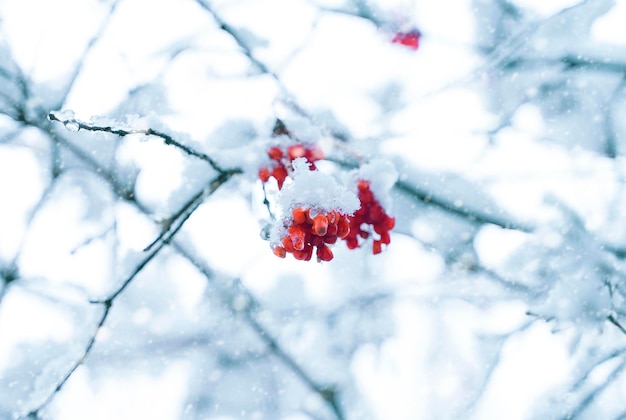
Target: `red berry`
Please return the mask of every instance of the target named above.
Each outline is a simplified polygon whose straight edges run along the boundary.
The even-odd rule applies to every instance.
[[[336,243],[339,234],[346,236],[349,231],[349,227],[348,216],[341,214],[335,210],[330,211],[326,213],[318,213],[311,219],[311,209],[301,208],[296,208],[292,210],[292,219],[290,224],[287,229],[287,233],[281,240],[281,245],[274,246],[273,251],[277,256],[282,257],[290,252],[298,260],[310,260],[315,249],[318,262],[323,261],[329,261],[333,258],[333,254],[328,245]],[[355,247],[358,246],[358,241],[354,240]]]
[[[359,237],[366,239],[370,236],[372,228],[381,237],[373,241],[372,250],[374,254],[382,253],[382,244],[386,245],[390,243],[390,238],[389,231],[395,226],[395,219],[387,215],[385,211],[370,189],[370,182],[366,180],[360,180],[357,185],[359,198],[361,206],[352,216],[348,217],[349,223],[349,231],[344,238],[349,249],[357,248],[359,243]],[[344,232],[338,225],[338,235],[340,238],[339,231]],[[371,229],[363,228],[364,225],[370,225]]]
[[[416,50],[419,48],[419,43],[421,35],[419,31],[413,30],[405,34],[400,32],[395,35],[392,41],[392,43],[403,45],[411,49]]]
[[[328,221],[325,215],[321,214],[318,214],[313,220],[313,232],[315,235],[322,236],[326,235],[328,226]]]
[[[316,254],[317,256],[318,261],[329,261],[333,259],[333,254],[331,250],[328,246],[322,244],[322,245],[318,246]]]
[[[349,249],[354,249],[358,247],[358,240],[355,238],[350,237],[352,238],[346,238],[346,244]]]
[[[307,220],[308,214],[308,210],[305,210],[301,208],[297,208],[293,210],[292,215],[294,223],[295,224],[304,224]]]
[[[382,233],[387,231],[387,229],[385,229],[383,225],[379,224],[375,223],[377,224],[373,224],[374,231],[377,233],[382,234]]]
[[[342,239],[349,235],[350,229],[350,225],[347,218],[345,216],[341,217],[340,217],[337,223],[337,236]]]
[[[282,242],[283,246],[286,251],[286,252],[293,253],[295,250],[293,243],[293,242],[290,236],[285,236],[282,240]]]
[[[312,246],[308,246],[304,248],[306,249],[300,250],[295,250],[293,254],[296,259],[301,260],[309,261],[310,260],[312,256],[313,248]]]
[[[275,246],[273,250],[274,254],[279,257],[281,258],[285,258],[286,254],[286,249],[281,246]]]
[[[272,175],[277,181],[279,189],[282,189],[284,182],[288,175],[287,171],[285,167],[281,165],[277,165],[274,169],[273,168]]]
[[[324,159],[324,155],[323,150],[316,146],[312,146],[312,148],[308,149],[305,150],[305,154],[304,157],[310,162],[314,162],[318,160]]]
[[[283,154],[283,151],[278,147],[272,147],[267,152],[269,157],[274,160],[278,161],[282,158]]]
[[[367,191],[369,190],[370,182],[365,180],[360,180],[357,186],[359,191]]]
[[[263,182],[267,182],[269,179],[271,175],[269,169],[264,167],[260,169],[258,175],[261,181]]]
[[[299,144],[298,145],[294,145],[289,147],[287,150],[288,156],[290,160],[293,160],[300,157],[305,157],[305,155],[306,151],[304,146]]]
[[[333,225],[337,226],[336,225],[338,221],[339,215],[337,212],[338,211],[333,210],[326,215],[329,225],[329,226]]]
[[[373,202],[374,200],[374,196],[372,192],[368,189],[369,190],[361,191],[359,193],[359,198],[363,205],[364,204],[368,204]]]
[[[308,239],[310,244],[315,247],[323,245],[325,243],[324,238],[325,240],[325,236],[310,235],[310,236]]]
[[[373,204],[369,210],[369,217],[372,221],[377,222],[384,218],[385,217],[384,212],[384,211],[380,205],[380,204],[376,203],[374,204]]]
[[[289,229],[289,233],[290,233],[293,246],[295,250],[304,250],[306,243],[305,241],[306,237],[306,233],[305,229],[301,226],[296,225],[292,225]]]

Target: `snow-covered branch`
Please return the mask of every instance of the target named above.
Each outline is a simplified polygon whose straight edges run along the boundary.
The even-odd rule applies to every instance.
[[[74,118],[66,118],[61,113],[51,112],[48,115],[48,119],[63,124],[68,130],[73,131],[85,130],[86,131],[111,133],[123,137],[135,134],[158,137],[163,140],[164,144],[173,146],[187,155],[195,157],[207,162],[217,171],[221,173],[233,172],[233,170],[228,170],[223,168],[212,158],[208,155],[198,151],[176,140],[169,134],[149,128],[147,129],[142,129],[122,127],[117,127],[110,125],[101,125],[84,122]]]

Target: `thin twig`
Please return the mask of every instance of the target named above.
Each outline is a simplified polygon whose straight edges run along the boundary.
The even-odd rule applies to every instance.
[[[51,112],[47,115],[49,120],[59,122],[68,127],[74,127],[78,130],[82,130],[96,132],[104,132],[114,134],[123,137],[134,134],[139,134],[147,136],[155,136],[161,138],[166,145],[170,145],[180,150],[190,156],[196,157],[207,162],[217,171],[221,173],[228,171],[221,168],[219,164],[214,159],[207,155],[177,141],[170,135],[150,128],[146,129],[131,129],[117,128],[112,126],[92,124],[84,122],[74,118],[61,118],[55,112]]]
[[[265,344],[275,357],[277,358],[285,365],[305,384],[325,401],[338,420],[343,420],[345,417],[338,400],[338,392],[334,386],[324,386],[315,381],[310,374],[306,372],[304,368],[297,363],[294,358],[287,353],[269,331],[256,319],[256,309],[259,305],[250,293],[246,291],[247,297],[252,301],[242,310],[237,310],[230,304],[226,305],[234,316],[242,316],[245,321]],[[209,282],[214,283],[214,273],[184,248],[176,243],[172,243],[172,247],[200,271]],[[229,303],[231,299],[223,299]],[[234,283],[241,287],[240,283]],[[225,296],[230,294],[224,292]]]
[[[57,393],[62,389],[76,370],[85,360],[92,350],[98,332],[104,324],[109,314],[114,301],[128,286],[132,281],[143,269],[176,234],[183,226],[185,222],[201,202],[200,198],[210,195],[234,175],[241,172],[239,169],[229,171],[220,171],[219,175],[204,189],[199,193],[176,214],[182,215],[175,228],[168,231],[165,236],[160,235],[161,241],[149,254],[145,256],[132,272],[106,299],[93,300],[89,303],[103,305],[104,309],[103,313],[81,356],[76,361],[57,384],[51,393],[45,398],[43,402],[22,418],[39,418],[39,412],[49,404]],[[97,174],[110,184],[113,189],[121,198],[133,202],[142,213],[148,214],[148,210],[137,202],[134,196],[128,194],[115,182],[116,178],[96,161],[92,159],[71,143],[47,127],[35,126],[50,136],[51,141],[63,146],[82,160]]]
[[[225,21],[209,3],[207,0],[196,0],[196,3],[212,16],[219,28],[229,35],[237,44],[242,52],[258,70],[258,71],[271,77],[276,83],[284,97],[284,103],[290,106],[293,111],[319,128],[326,134],[339,141],[346,141],[346,134],[331,129],[323,125],[300,105],[295,100],[293,95],[284,84],[277,73],[273,71],[253,54],[252,49],[236,29]]]
[[[143,258],[126,280],[122,282],[120,286],[111,294],[106,299],[98,300],[92,300],[91,303],[111,303],[119,294],[123,292],[132,281],[143,269],[159,252],[164,246],[168,244],[184,225],[184,223],[198,207],[201,203],[204,197],[213,193],[222,185],[236,173],[233,172],[223,172],[209,184],[209,188],[197,194],[187,203],[183,207],[188,210],[178,213],[182,214],[174,228],[169,230],[165,235],[161,234],[153,244],[151,252]]]
[[[98,333],[104,324],[110,312],[111,306],[111,302],[102,302],[104,309],[102,314],[81,355],[74,363],[61,380],[57,384],[51,393],[47,395],[43,402],[33,409],[27,414],[20,418],[39,418],[39,412],[49,404],[57,393],[62,389],[70,378],[78,368],[79,366],[83,364],[88,356],[91,352],[95,343]]]
[[[202,189],[193,196],[172,216],[168,218],[166,223],[162,225],[163,229],[160,235],[143,250],[148,251],[156,244],[160,241],[164,244],[168,242],[178,230],[180,230],[185,222],[201,204],[203,199],[214,192],[234,175],[242,172],[239,169],[235,170],[222,172],[213,180],[209,183],[207,188]],[[171,229],[175,224],[175,229]]]
[[[607,320],[617,327],[622,333],[626,335],[626,330],[613,315],[614,314],[609,314],[607,318]]]
[[[504,61],[501,67],[508,70],[514,70],[528,68],[533,68],[549,66],[560,66],[567,70],[576,70],[581,69],[591,71],[614,73],[622,75],[626,75],[626,63],[622,62],[609,61],[597,58],[572,56],[569,55],[558,58],[524,58],[518,57]]]
[[[493,224],[500,227],[530,233],[535,230],[532,226],[493,215],[486,214],[474,209],[463,206],[457,206],[453,203],[428,191],[421,190],[414,186],[403,181],[399,181],[394,185],[398,190],[408,194],[425,203],[433,205],[442,209],[449,213],[459,216],[473,223],[486,224]]]
[[[576,407],[563,417],[563,420],[573,420],[579,417],[596,399],[604,390],[620,376],[626,367],[626,361],[622,361],[601,384],[596,387],[590,392],[587,395]]]
[[[106,16],[97,31],[89,41],[81,55],[80,59],[73,71],[57,102],[59,108],[63,106],[84,66],[86,57],[102,36],[110,21],[115,11],[119,1],[114,1],[111,5]]]

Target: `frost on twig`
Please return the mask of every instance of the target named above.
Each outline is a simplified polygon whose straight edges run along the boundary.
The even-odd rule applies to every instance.
[[[86,122],[76,119],[72,111],[65,110],[63,111],[53,111],[48,114],[48,118],[50,121],[62,123],[68,131],[75,132],[82,130],[96,132],[102,132],[114,134],[123,137],[130,135],[137,134],[148,136],[153,136],[161,138],[166,145],[170,145],[178,149],[187,155],[195,157],[205,161],[218,172],[223,173],[228,171],[220,166],[215,160],[208,155],[198,151],[176,140],[169,134],[150,128],[138,128],[132,124],[124,124],[106,119],[100,119],[95,122]],[[140,121],[134,121],[139,123]]]

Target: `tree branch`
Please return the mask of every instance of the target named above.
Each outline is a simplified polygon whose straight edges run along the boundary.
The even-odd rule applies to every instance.
[[[626,335],[626,328],[623,328],[625,327],[621,325],[613,315],[614,314],[609,314],[607,318],[607,320],[618,328],[622,333]]]
[[[246,322],[257,335],[266,345],[273,355],[285,365],[305,384],[314,392],[321,397],[332,411],[338,420],[343,420],[345,418],[338,400],[338,392],[335,386],[324,386],[315,381],[310,374],[306,372],[304,368],[297,363],[294,358],[287,353],[267,329],[256,319],[256,309],[260,305],[246,289],[246,297],[251,301],[242,308],[236,308],[231,304],[226,305],[234,316],[242,316]],[[215,284],[213,272],[196,258],[189,252],[177,243],[173,243],[172,246],[177,252],[191,263],[210,282]],[[222,300],[230,303],[233,299],[231,298],[232,292],[222,291],[226,298]],[[238,282],[233,282],[240,287],[244,287]]]
[[[241,170],[237,169],[236,170],[226,171],[222,172],[203,189],[199,191],[193,196],[175,213],[167,219],[162,225],[162,233],[143,250],[148,251],[156,244],[160,241],[164,244],[168,243],[175,233],[180,230],[186,221],[200,205],[204,198],[212,194],[222,185],[230,179],[233,175],[241,173]],[[175,229],[171,229],[175,224]]]
[[[433,205],[447,212],[463,218],[473,223],[482,224],[490,223],[506,229],[511,229],[529,233],[534,231],[534,227],[529,225],[509,220],[493,215],[486,214],[474,209],[462,206],[460,207],[442,197],[437,196],[428,191],[421,190],[414,186],[403,181],[399,181],[394,185],[398,190],[412,196],[422,202]]]
[[[620,376],[626,367],[626,361],[622,361],[610,374],[601,384],[596,387],[590,392],[587,395],[576,407],[563,417],[563,419],[572,420],[578,418],[595,399],[612,383]]]
[[[99,320],[84,349],[82,354],[70,368],[63,377],[57,384],[51,393],[45,398],[43,402],[33,409],[27,414],[20,418],[39,418],[39,412],[49,404],[57,393],[62,389],[70,378],[78,368],[79,366],[83,364],[88,356],[91,352],[95,343],[98,333],[108,317],[111,307],[111,302],[103,303],[104,308],[103,312]]]
[[[111,5],[107,15],[95,34],[89,41],[85,49],[81,55],[81,57],[78,63],[75,67],[57,103],[57,107],[61,108],[65,102],[83,68],[86,57],[96,44],[104,32],[108,24],[116,9],[119,2],[120,1],[116,0]]]
[[[90,303],[104,306],[103,313],[97,324],[95,329],[87,343],[81,356],[70,368],[43,402],[29,412],[25,418],[39,418],[39,412],[49,404],[57,393],[62,389],[76,370],[85,360],[92,350],[98,332],[106,321],[114,301],[130,284],[149,262],[153,260],[166,244],[168,244],[183,226],[185,222],[200,204],[203,198],[211,194],[232,177],[241,171],[236,170],[232,171],[221,171],[217,177],[209,183],[209,186],[193,196],[180,210],[175,213],[177,221],[175,228],[169,229],[163,233],[153,242],[156,246],[149,254],[145,256],[132,272],[107,298],[98,300],[90,300]],[[95,161],[75,147],[69,147],[72,143],[63,139],[54,133],[38,127],[48,134],[53,142],[57,142],[67,148],[80,159],[85,161],[97,174],[110,184],[116,193],[122,193],[121,198],[133,202],[143,214],[148,214],[147,209],[140,205],[135,199],[122,192],[114,181],[115,177],[102,167]]]
[[[224,169],[212,158],[208,155],[192,148],[177,141],[170,135],[150,128],[146,129],[128,129],[104,125],[100,125],[87,123],[74,118],[65,118],[61,117],[54,112],[50,112],[47,117],[51,121],[59,122],[73,131],[81,130],[96,132],[102,132],[114,134],[123,137],[134,134],[139,134],[147,136],[155,136],[161,138],[166,145],[170,145],[178,149],[186,154],[200,159],[207,162],[214,169],[221,173],[233,171]]]
[[[244,39],[235,28],[226,22],[209,3],[207,0],[195,0],[200,7],[211,15],[221,30],[227,33],[237,44],[241,51],[260,72],[269,76],[276,82],[285,99],[285,103],[289,105],[293,111],[330,136],[339,141],[346,142],[346,134],[338,132],[320,124],[315,118],[296,102],[293,96],[282,82],[278,74],[273,71],[261,61],[255,57],[250,46],[246,43]]]
[[[502,68],[508,70],[514,70],[528,68],[533,68],[560,65],[566,70],[576,70],[581,69],[583,70],[616,73],[622,76],[626,76],[626,63],[618,62],[597,58],[567,55],[559,58],[529,58],[517,57],[507,60],[502,63]]]

